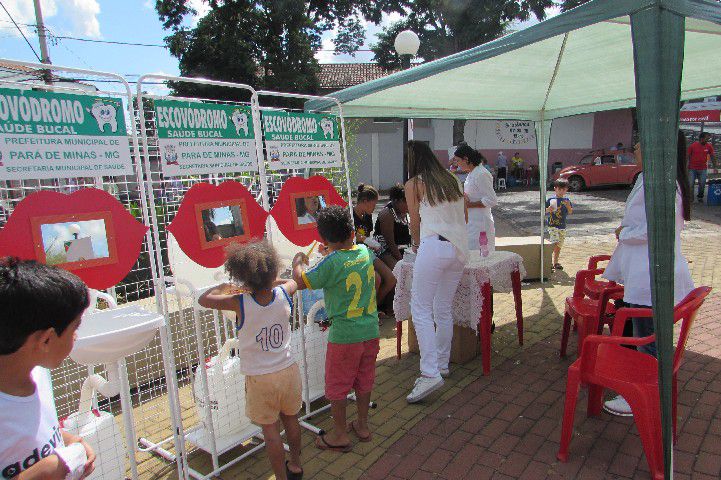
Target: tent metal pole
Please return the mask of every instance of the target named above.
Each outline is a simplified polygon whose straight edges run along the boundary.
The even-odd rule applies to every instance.
[[[545,115],[545,113],[547,102],[556,80],[561,62],[564,54],[568,39],[570,33],[565,33],[563,39],[557,58],[553,73],[548,86],[541,111],[542,117],[542,122]]]
[[[539,168],[539,200],[540,222],[540,268],[541,284],[545,282],[545,271],[544,263],[545,243],[544,239],[545,227],[545,206],[547,190],[548,155],[550,144],[550,136],[552,120],[545,120],[545,111],[540,111],[540,121],[535,122]]]
[[[672,403],[674,302],[676,171],[680,97],[685,43],[685,20],[683,16],[667,10],[659,0],[655,5],[631,15],[631,26],[634,55],[637,102],[637,116],[643,156],[644,189],[648,237],[650,282],[658,358],[661,429],[663,441],[663,452],[651,452],[650,465],[664,463],[664,478],[673,479],[673,414]]]

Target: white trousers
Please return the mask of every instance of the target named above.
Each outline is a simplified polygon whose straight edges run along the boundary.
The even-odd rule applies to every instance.
[[[435,236],[422,239],[415,261],[411,294],[411,307],[412,319],[418,341],[421,356],[420,369],[423,376],[436,378],[440,376],[440,369],[448,369],[453,331],[452,303],[463,273],[464,265],[457,257],[455,247],[449,242],[440,240]]]

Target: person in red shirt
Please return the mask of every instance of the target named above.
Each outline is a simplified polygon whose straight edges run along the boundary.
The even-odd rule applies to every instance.
[[[699,136],[699,140],[690,145],[687,152],[688,168],[692,193],[694,185],[697,179],[699,184],[697,197],[699,202],[703,201],[704,192],[706,183],[708,163],[709,159],[713,162],[714,168],[716,165],[716,161],[713,147],[711,143],[711,135],[707,132],[702,132]]]

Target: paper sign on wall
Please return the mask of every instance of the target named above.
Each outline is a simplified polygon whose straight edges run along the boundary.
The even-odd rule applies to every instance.
[[[15,89],[0,89],[0,180],[9,180],[132,175],[133,171],[121,99],[115,98]]]
[[[335,115],[326,115],[267,111],[262,116],[266,152],[270,169],[324,168],[341,166],[342,162],[340,150],[338,120]]]
[[[155,100],[156,123],[163,175],[171,176],[248,171],[257,170],[257,158],[251,108],[241,105],[189,102],[166,100]]]

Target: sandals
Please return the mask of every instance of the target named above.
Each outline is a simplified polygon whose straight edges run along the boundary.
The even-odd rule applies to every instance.
[[[304,471],[301,468],[301,472],[294,472],[290,470],[288,466],[289,462],[287,459],[285,463],[286,471],[286,476],[288,480],[302,480]]]
[[[356,428],[356,426],[355,421],[351,421],[348,425],[347,428],[347,432],[353,432],[360,442],[365,442],[363,443],[371,442],[372,440],[372,434],[370,433],[366,436],[361,436]]]
[[[352,451],[352,445],[333,445],[328,443],[325,438],[325,434],[321,434],[316,437],[315,447],[321,450],[336,451],[334,452],[346,453]],[[321,443],[318,442],[319,439]]]

